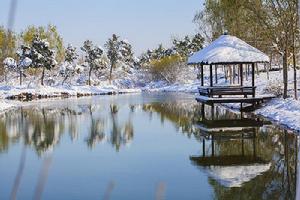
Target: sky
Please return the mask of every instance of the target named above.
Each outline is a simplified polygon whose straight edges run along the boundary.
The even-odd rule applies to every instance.
[[[93,41],[98,45],[103,46],[106,40],[114,33],[129,41],[133,46],[136,53],[139,54],[148,49],[154,48],[161,43],[166,46],[171,45],[171,38],[195,34],[197,30],[197,26],[192,21],[196,12],[202,9],[204,0],[17,0],[16,12],[13,30],[18,32],[24,30],[28,25],[45,26],[50,23],[57,26],[59,32],[64,39],[65,44],[71,43],[75,46],[81,46],[84,40],[89,39]],[[10,0],[1,0],[0,7],[0,25],[7,27],[10,4]]]

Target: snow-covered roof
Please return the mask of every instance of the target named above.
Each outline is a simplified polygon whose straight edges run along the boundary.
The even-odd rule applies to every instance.
[[[271,166],[270,162],[269,164],[260,164],[245,166],[233,166],[219,167],[221,166],[215,167],[209,167],[207,173],[208,171],[209,176],[217,181],[217,182],[226,187],[240,187],[245,183],[251,181],[251,180],[269,170]]]
[[[270,58],[265,54],[259,50],[253,47],[242,40],[234,36],[228,35],[223,35],[206,47],[192,55],[188,60],[188,64],[209,64],[242,63],[261,63],[270,62]]]
[[[207,168],[207,172],[211,178],[215,179],[218,183],[226,187],[241,187],[244,183],[248,182],[257,176],[262,174],[270,169],[271,164],[267,164],[260,164],[245,166],[228,166],[224,167],[219,166],[211,167]]]

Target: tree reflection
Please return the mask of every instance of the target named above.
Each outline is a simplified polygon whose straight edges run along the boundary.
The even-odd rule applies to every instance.
[[[90,132],[88,137],[86,140],[87,143],[90,148],[94,148],[96,144],[104,140],[105,138],[104,128],[105,126],[104,121],[103,119],[99,119],[93,116],[93,113],[92,108],[93,107],[89,106],[90,120],[91,121]]]

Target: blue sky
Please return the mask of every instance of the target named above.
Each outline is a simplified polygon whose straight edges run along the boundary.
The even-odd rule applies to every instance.
[[[18,0],[14,30],[19,31],[24,30],[27,25],[46,25],[51,23],[57,26],[66,43],[71,43],[77,46],[81,45],[85,39],[90,39],[99,45],[103,45],[109,36],[115,33],[128,40],[132,43],[136,52],[140,53],[146,49],[156,47],[160,42],[167,46],[169,45],[172,37],[182,37],[187,34],[194,34],[197,28],[192,21],[194,14],[203,7],[203,0]],[[0,24],[6,26],[7,24],[10,0],[1,0],[0,7]]]

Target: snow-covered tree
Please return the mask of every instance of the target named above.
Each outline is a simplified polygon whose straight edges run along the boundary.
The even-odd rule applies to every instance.
[[[5,70],[5,74],[7,74],[8,71],[14,71],[19,73],[20,85],[22,85],[22,77],[26,75],[24,75],[24,70],[28,68],[31,65],[32,61],[30,58],[31,54],[31,51],[29,47],[27,46],[22,45],[20,50],[17,51],[17,57],[19,61],[18,63],[15,59],[14,59],[10,57],[7,57],[3,62]]]
[[[173,42],[174,48],[175,46],[176,51],[180,56],[187,57],[190,53],[191,52],[190,47],[191,41],[189,37],[187,36],[182,40],[174,39]]]
[[[64,84],[66,80],[76,72],[76,67],[75,60],[77,60],[78,56],[77,52],[76,51],[76,47],[74,47],[70,44],[69,44],[65,51],[65,62],[63,64],[60,69],[60,73],[64,76],[64,80],[63,80],[62,84]]]
[[[40,39],[41,38],[37,35],[36,34],[32,42],[31,52],[32,66],[36,68],[42,68],[41,85],[44,85],[44,83],[45,69],[50,70],[54,67],[57,63],[55,59],[55,55],[54,51],[50,49],[49,44],[46,40]]]
[[[8,57],[4,59],[3,62],[4,69],[5,81],[7,81],[7,75],[9,71],[14,71],[16,69],[17,65],[17,64],[14,58]]]
[[[194,53],[202,49],[203,47],[204,42],[204,38],[201,34],[197,33],[199,34],[194,35],[194,38],[193,36],[190,46],[190,50],[191,48],[192,53]]]
[[[91,75],[93,70],[101,68],[100,69],[105,67],[102,62],[101,59],[104,52],[102,48],[97,46],[94,46],[92,42],[93,41],[87,40],[84,43],[83,47],[80,49],[86,53],[85,60],[85,61],[88,65],[89,69],[89,73],[88,75],[89,79],[88,84],[91,85]]]
[[[120,44],[119,37],[113,33],[112,38],[111,38],[106,42],[105,46],[107,49],[107,55],[110,61],[110,68],[109,79],[111,82],[112,78],[112,74],[113,68],[115,68],[118,61],[119,59],[120,61]]]
[[[31,55],[31,51],[30,47],[29,47],[25,45],[21,45],[21,48],[18,52],[17,50],[17,54],[19,62],[17,66],[17,67],[19,71],[20,85],[22,85],[22,77],[25,76],[24,71],[26,69],[30,67],[32,63]]]
[[[122,61],[126,64],[132,67],[133,67],[134,63],[134,54],[132,49],[132,45],[126,40],[121,40],[120,43],[120,52],[122,56]]]
[[[157,60],[164,58],[162,57],[166,57],[165,56],[166,49],[162,46],[164,45],[160,44],[157,49],[153,50],[152,57],[154,59],[159,59]]]

